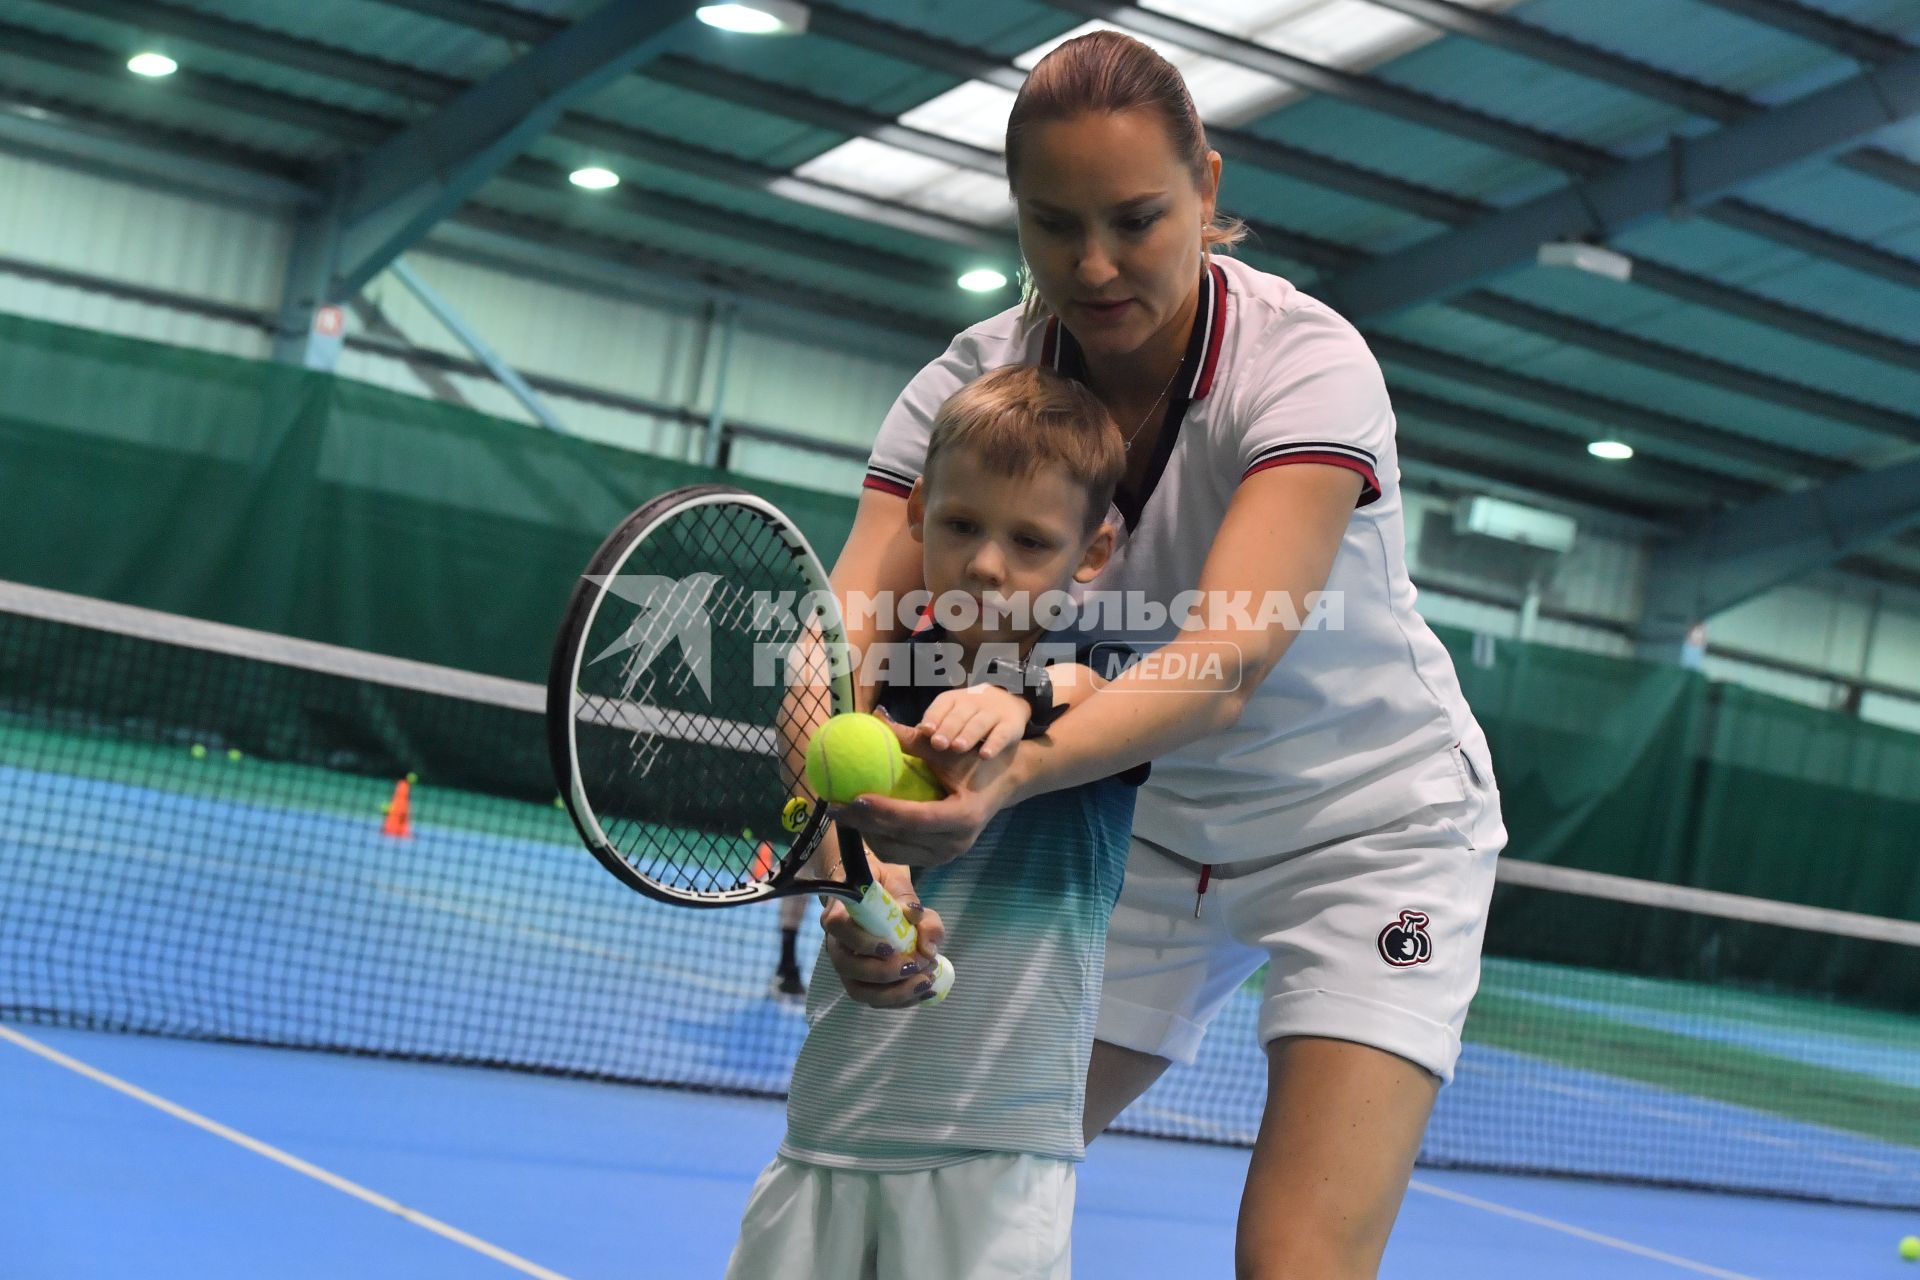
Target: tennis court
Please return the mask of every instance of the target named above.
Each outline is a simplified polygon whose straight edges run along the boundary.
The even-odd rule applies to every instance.
[[[0,734],[0,918],[0,1008],[13,1031],[0,1056],[7,1093],[35,1099],[11,1127],[21,1158],[6,1161],[24,1276],[148,1274],[483,1275],[507,1265],[80,1073],[85,1065],[566,1277],[717,1275],[750,1181],[780,1139],[779,1094],[805,1027],[799,1009],[767,998],[774,907],[680,912],[623,890],[581,851],[542,777],[528,688],[11,587]],[[1920,1028],[1897,1010],[1498,956],[1490,960],[1456,1083],[1444,1092],[1385,1274],[1573,1274],[1897,1275],[1892,1245],[1920,1209]],[[1086,1275],[1226,1274],[1239,1187],[1262,1096],[1252,988],[1235,997],[1195,1065],[1176,1069],[1121,1119],[1121,1134],[1102,1139],[1085,1168],[1076,1248]],[[415,774],[403,834],[389,822],[397,769],[381,752],[436,741],[458,786]],[[506,778],[532,742],[521,784],[482,788],[460,774]],[[1511,887],[1509,910],[1538,911],[1546,889]],[[1772,928],[1726,920],[1720,932]]]

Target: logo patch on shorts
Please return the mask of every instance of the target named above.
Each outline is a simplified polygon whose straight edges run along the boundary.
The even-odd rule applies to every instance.
[[[1387,925],[1379,934],[1377,942],[1379,953],[1388,964],[1395,967],[1408,967],[1428,962],[1432,956],[1432,942],[1425,929],[1430,918],[1426,912],[1407,909],[1401,911],[1397,920]]]

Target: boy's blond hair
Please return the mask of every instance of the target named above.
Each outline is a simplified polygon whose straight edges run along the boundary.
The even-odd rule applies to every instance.
[[[1009,366],[984,375],[951,396],[936,413],[925,461],[924,471],[929,478],[943,453],[964,449],[995,474],[1028,477],[1046,465],[1059,465],[1085,492],[1088,499],[1087,528],[1090,533],[1104,519],[1126,464],[1126,450],[1118,429],[1103,404],[1081,383],[1038,366]]]

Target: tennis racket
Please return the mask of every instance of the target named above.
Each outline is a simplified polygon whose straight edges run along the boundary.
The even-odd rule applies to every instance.
[[[729,486],[703,485],[669,491],[633,512],[600,546],[571,595],[552,656],[547,701],[548,749],[560,794],[586,847],[620,882],[663,903],[720,908],[808,893],[842,897],[859,926],[911,955],[918,934],[896,899],[875,881],[858,833],[837,827],[841,880],[809,867],[835,828],[806,785],[803,753],[812,730],[831,715],[856,709],[843,621],[825,572],[801,531],[773,503]],[[943,955],[934,976],[936,1001],[951,987],[954,969]]]

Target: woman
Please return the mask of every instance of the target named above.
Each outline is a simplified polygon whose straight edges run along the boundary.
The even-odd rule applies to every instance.
[[[1177,71],[1142,44],[1110,31],[1068,41],[1036,65],[1011,111],[1005,152],[1033,298],[963,334],[903,392],[879,434],[857,519],[833,578],[840,594],[912,591],[920,585],[905,513],[933,409],[962,383],[1003,364],[1046,362],[1084,381],[1129,436],[1128,468],[1117,503],[1124,547],[1092,589],[1197,605],[1158,655],[1085,700],[1044,735],[1016,746],[974,741],[971,732],[909,735],[911,747],[935,760],[954,794],[934,805],[866,799],[845,814],[894,863],[928,866],[959,856],[1002,806],[1151,761],[1153,775],[1140,794],[1126,878],[1109,933],[1105,987],[1087,1093],[1086,1134],[1095,1135],[1174,1060],[1191,1060],[1209,1019],[1260,962],[1271,964],[1258,1029],[1270,1063],[1268,1094],[1240,1211],[1237,1251],[1241,1276],[1365,1276],[1375,1274],[1438,1088],[1451,1074],[1477,969],[1495,856],[1505,839],[1486,749],[1443,648],[1415,612],[1405,561],[1393,418],[1378,366],[1351,325],[1283,280],[1214,254],[1239,234],[1214,216],[1221,169]],[[913,980],[836,906],[827,910],[828,954],[850,991],[874,1006],[913,1003]],[[891,637],[856,615],[851,639],[863,646]]]

